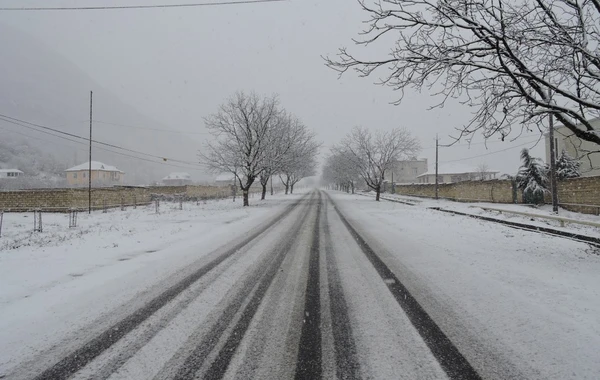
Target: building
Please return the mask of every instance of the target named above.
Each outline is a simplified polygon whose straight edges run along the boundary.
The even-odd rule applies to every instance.
[[[171,173],[162,179],[162,183],[165,185],[172,186],[179,186],[188,185],[192,183],[191,177],[188,173],[182,172],[175,172]]]
[[[386,180],[392,181],[392,177],[394,183],[416,183],[418,176],[427,172],[428,164],[426,158],[422,159],[417,159],[415,158],[410,160],[404,160],[395,162],[392,168],[389,172],[386,172]]]
[[[581,175],[585,177],[600,175],[600,154],[594,154],[586,155],[586,153],[600,150],[600,148],[597,144],[579,139],[567,128],[561,125],[557,125],[554,130],[556,160],[564,149],[572,158],[579,158]],[[547,133],[545,137],[546,153],[546,162],[550,163],[550,156],[549,137]],[[596,129],[600,129],[600,117],[590,120],[590,124]]]
[[[24,176],[24,172],[20,170],[16,169],[0,169],[0,179],[7,178],[11,178],[9,179],[20,177]]]
[[[441,165],[438,169],[438,183],[453,183],[465,181],[484,180],[488,180],[495,179],[499,172],[487,169],[483,171],[474,167],[450,165]],[[417,177],[417,182],[420,183],[431,184],[435,183],[435,169],[434,169],[422,174]]]
[[[101,162],[95,161],[91,161],[91,175],[92,183],[96,185],[104,185],[119,184],[123,183],[124,172],[113,166],[107,165]],[[68,185],[73,186],[81,186],[88,185],[89,179],[88,175],[89,173],[89,162],[84,163],[65,170]]]

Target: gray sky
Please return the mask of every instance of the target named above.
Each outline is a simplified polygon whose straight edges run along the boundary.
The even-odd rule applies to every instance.
[[[325,67],[320,55],[334,55],[340,46],[352,46],[366,16],[354,0],[292,0],[287,2],[250,5],[187,8],[132,10],[53,12],[0,12],[0,22],[26,32],[71,61],[97,82],[142,113],[173,129],[198,132],[204,130],[202,118],[213,112],[223,100],[237,90],[256,91],[263,94],[279,93],[283,106],[298,116],[317,133],[324,146],[324,152],[355,125],[384,129],[400,126],[410,129],[421,141],[424,148],[420,156],[428,158],[432,168],[435,152],[435,134],[439,133],[442,143],[451,141],[447,136],[469,119],[469,108],[453,102],[442,109],[426,110],[437,101],[426,93],[407,92],[401,105],[390,105],[399,96],[389,88],[374,85],[375,78],[359,78],[352,72],[339,79],[334,71]],[[477,135],[472,146],[464,144],[440,150],[440,162],[453,161],[512,148],[507,151],[455,162],[456,164],[476,166],[482,163],[502,172],[515,173],[519,165],[518,155],[522,144],[537,139],[533,134],[522,137],[513,143],[491,140],[486,148],[481,137]],[[175,3],[182,3],[187,1],[116,1],[4,0],[1,6],[74,6]],[[541,142],[533,151],[534,155],[543,157],[543,147]],[[108,115],[101,115],[94,118],[119,123]],[[384,53],[387,46],[375,46]],[[356,52],[362,52],[363,48],[352,48]]]

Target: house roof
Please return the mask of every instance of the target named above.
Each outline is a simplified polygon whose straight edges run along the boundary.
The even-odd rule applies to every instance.
[[[441,164],[438,169],[438,175],[452,175],[472,173],[479,173],[479,170],[475,167],[463,165],[458,164],[460,165],[446,164],[447,165]],[[428,170],[427,172],[417,176],[417,178],[431,175],[435,175],[435,166],[433,170]],[[499,171],[488,169],[485,173],[499,173]]]
[[[0,173],[19,173],[23,174],[24,172],[20,170],[16,169],[0,169]]]
[[[185,172],[173,172],[162,179],[165,180],[191,180],[191,175]]]
[[[107,165],[101,162],[95,161],[91,161],[91,170],[102,171],[114,172],[125,173],[113,166]],[[85,163],[75,166],[65,170],[65,172],[75,171],[79,171],[88,170],[89,168],[89,162],[85,162]]]

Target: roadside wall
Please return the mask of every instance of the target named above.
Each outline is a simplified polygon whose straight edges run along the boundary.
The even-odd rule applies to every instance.
[[[0,210],[25,211],[30,209],[45,208],[43,209],[56,208],[66,208],[70,207],[71,197],[69,189],[48,189],[46,190],[31,190],[9,191],[4,191],[0,192]]]
[[[513,203],[513,193],[512,182],[508,180],[491,180],[489,181],[469,181],[447,184],[439,184],[439,189],[438,191],[439,197],[452,200],[466,202]],[[397,194],[425,197],[435,197],[435,184],[415,184],[407,185],[397,184],[395,188]],[[520,196],[517,201],[521,201]]]
[[[557,183],[559,204],[564,208],[572,211],[598,215],[600,212],[600,176],[594,177],[584,177],[560,181]],[[549,195],[545,202],[552,203]],[[579,205],[588,205],[586,206],[577,206]]]
[[[513,203],[512,184],[510,180],[491,180],[489,181],[470,181],[439,185],[439,197],[455,201],[470,202]],[[600,214],[600,176],[586,177],[558,181],[558,194],[560,206],[571,211],[593,214]],[[435,184],[413,184],[409,185],[397,184],[395,188],[397,194],[422,197],[435,197]],[[522,204],[522,193],[517,191],[517,202]],[[547,195],[545,201],[551,203],[550,195]]]
[[[196,185],[186,185],[182,186],[158,186],[146,187],[120,186],[101,188],[93,188],[91,193],[92,209],[100,209],[104,207],[118,207],[122,204],[128,206],[146,204],[151,202],[151,194],[170,195],[182,195],[194,198],[217,198],[231,196],[231,191],[229,187],[204,186]],[[88,190],[84,188],[69,188],[67,189],[43,189],[8,191],[0,191],[0,210],[7,211],[27,211],[37,209],[49,212],[54,211],[60,211],[65,212],[72,208],[83,209],[88,209]]]

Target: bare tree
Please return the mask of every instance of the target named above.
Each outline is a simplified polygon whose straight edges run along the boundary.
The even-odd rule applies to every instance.
[[[368,25],[357,44],[365,46],[392,38],[396,40],[385,56],[362,59],[342,48],[337,59],[326,58],[327,65],[341,73],[353,68],[364,78],[376,72],[384,71],[379,84],[388,85],[404,94],[405,88],[428,89],[441,96],[440,107],[450,97],[458,98],[476,111],[468,124],[460,128],[457,139],[480,130],[485,138],[498,134],[503,139],[510,135],[512,124],[528,129],[534,124],[541,130],[541,121],[548,113],[552,114],[579,139],[600,144],[600,136],[589,121],[600,113],[600,0],[538,0],[524,1],[502,0],[358,0],[363,9],[369,14]]]
[[[478,178],[479,180],[484,181],[487,177],[489,173],[489,169],[490,170],[488,165],[484,163],[479,164],[476,169]]]
[[[338,190],[342,190],[354,194],[356,185],[361,178],[359,170],[352,162],[349,152],[334,148],[329,156],[326,160],[323,168],[322,179],[325,183],[334,184]]]
[[[281,174],[282,171],[300,167],[299,162],[304,161],[309,162],[311,155],[315,155],[317,151],[311,151],[308,149],[314,141],[314,134],[310,133],[305,125],[295,116],[287,112],[281,112],[268,137],[268,148],[265,156],[264,169],[260,176],[260,182],[262,186],[262,199],[265,199],[267,185],[270,178],[274,175]],[[291,175],[292,179],[296,180],[296,175]],[[302,149],[308,150],[308,152],[301,152]],[[299,172],[289,174],[300,174]]]
[[[291,146],[285,157],[281,160],[279,168],[279,177],[285,187],[285,194],[293,193],[294,185],[303,178],[315,175],[317,164],[316,159],[321,144],[316,141],[314,132],[309,131],[306,126],[296,119],[292,125],[290,136]]]
[[[232,173],[238,182],[243,194],[243,206],[249,206],[248,197],[250,188],[254,182],[264,171],[270,132],[278,122],[280,112],[277,97],[261,98],[254,93],[248,94],[238,92],[223,104],[216,113],[206,118],[205,122],[214,139],[206,144],[206,153],[200,153],[201,160],[210,169],[215,171]]]
[[[402,158],[406,158],[416,156],[420,150],[420,145],[417,139],[411,136],[410,132],[404,129],[397,128],[390,131],[376,131],[373,135],[369,129],[362,127],[355,127],[342,141],[340,145],[337,149],[338,152],[344,152],[350,163],[357,169],[367,185],[376,192],[376,200],[379,201],[382,184],[385,178],[385,172],[392,168],[393,163]]]

